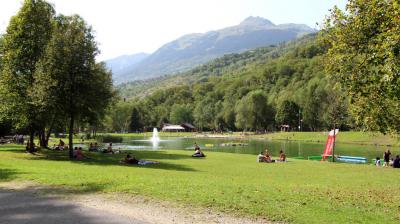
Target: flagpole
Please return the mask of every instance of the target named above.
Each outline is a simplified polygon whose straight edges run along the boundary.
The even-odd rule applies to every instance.
[[[333,140],[332,155],[332,162],[335,162],[334,151],[335,153],[334,149],[335,151],[335,145],[336,135],[335,130],[336,132],[336,126],[334,122],[334,127],[333,132],[334,130],[333,135]]]

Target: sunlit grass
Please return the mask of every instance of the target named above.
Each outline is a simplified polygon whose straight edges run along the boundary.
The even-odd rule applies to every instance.
[[[122,192],[147,196],[163,200],[173,201],[189,206],[205,207],[240,215],[265,217],[271,220],[286,221],[297,223],[347,223],[351,222],[364,223],[395,223],[400,221],[400,177],[400,170],[388,168],[378,168],[371,165],[358,165],[325,163],[299,160],[292,160],[287,163],[265,164],[257,163],[255,156],[240,154],[207,152],[207,158],[195,159],[190,157],[191,152],[178,150],[156,151],[138,151],[133,153],[139,158],[159,161],[161,164],[144,166],[128,166],[117,163],[124,155],[89,154],[92,159],[81,161],[69,161],[65,152],[48,152],[35,155],[25,153],[22,146],[4,145],[0,147],[0,181],[23,180],[32,180],[43,184],[70,187],[82,192]]]

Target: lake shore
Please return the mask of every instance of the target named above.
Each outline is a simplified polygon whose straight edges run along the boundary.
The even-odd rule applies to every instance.
[[[327,139],[328,133],[327,131],[322,131],[320,132],[278,132],[262,134],[257,134],[253,132],[227,132],[223,133],[201,132],[159,132],[160,137],[179,137],[202,138],[213,138],[246,140],[247,139],[273,140],[288,141],[314,142],[321,143],[325,143]],[[363,145],[369,145],[382,146],[395,147],[400,146],[400,136],[385,135],[374,132],[358,132],[350,131],[348,132],[339,132],[336,141],[337,143],[341,143]],[[146,132],[144,133],[112,133],[109,135],[125,137],[151,137],[153,132]]]

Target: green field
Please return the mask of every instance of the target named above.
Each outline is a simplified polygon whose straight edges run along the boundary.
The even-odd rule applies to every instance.
[[[358,165],[325,163],[291,159],[289,163],[266,164],[257,163],[255,156],[240,154],[208,152],[205,159],[192,159],[189,152],[176,150],[156,151],[138,151],[134,154],[143,159],[160,161],[160,164],[143,166],[128,166],[117,163],[124,155],[89,154],[92,159],[83,161],[69,161],[65,152],[45,152],[35,155],[25,153],[22,146],[12,145],[1,145],[0,150],[0,182],[30,180],[43,184],[66,187],[82,193],[93,192],[112,192],[136,194],[198,207],[205,207],[233,214],[252,217],[257,216],[276,221],[286,221],[296,223],[395,223],[400,221],[400,178],[397,178],[400,171],[390,168],[378,168],[371,165]]]

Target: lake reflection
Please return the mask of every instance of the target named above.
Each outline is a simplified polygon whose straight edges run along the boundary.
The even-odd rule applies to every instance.
[[[284,150],[288,157],[302,157],[307,158],[308,156],[321,155],[325,147],[325,143],[304,142],[290,141],[273,141],[253,139],[251,140],[219,139],[197,138],[164,137],[162,137],[156,148],[150,141],[145,141],[146,139],[139,137],[124,138],[123,143],[115,144],[116,147],[129,150],[160,149],[166,150],[173,149],[193,151],[195,142],[200,146],[203,151],[212,151],[233,153],[250,154],[256,155],[267,148],[275,156],[279,155],[279,150]],[[392,155],[400,154],[399,148],[368,145],[340,144],[340,143],[335,146],[335,155],[361,156],[370,159],[372,159],[378,156],[382,158],[382,154],[386,149],[390,149],[392,151]],[[236,144],[240,143],[244,146],[232,146],[232,143]]]

